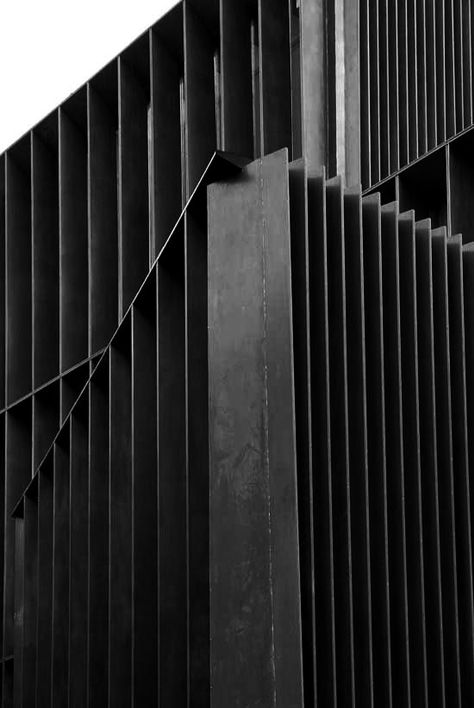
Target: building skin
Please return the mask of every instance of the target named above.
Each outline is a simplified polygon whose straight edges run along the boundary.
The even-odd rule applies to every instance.
[[[0,423],[2,511],[2,706],[211,706],[215,708],[262,706],[470,706],[474,704],[473,480],[474,450],[474,149],[473,10],[471,0],[183,0],[0,157]]]

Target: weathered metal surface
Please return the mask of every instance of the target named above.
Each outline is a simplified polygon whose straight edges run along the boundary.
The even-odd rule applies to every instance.
[[[296,522],[296,474],[291,324],[291,277],[289,267],[288,183],[285,150],[252,164],[235,183],[211,186],[208,191],[209,245],[209,392],[211,568],[211,705],[302,705],[301,623],[298,583],[298,534]]]

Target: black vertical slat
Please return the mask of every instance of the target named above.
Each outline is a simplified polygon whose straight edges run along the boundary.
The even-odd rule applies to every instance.
[[[6,399],[9,404],[24,395],[31,389],[31,333],[32,318],[31,287],[31,176],[29,135],[6,154],[5,203],[6,212],[5,231],[6,295]]]
[[[364,198],[362,202],[364,289],[366,344],[368,453],[369,475],[369,493],[372,588],[374,687],[374,705],[393,705],[392,690],[390,592],[388,522],[388,501],[386,450],[383,314],[382,261],[380,194]]]
[[[427,77],[427,108],[428,148],[434,148],[438,143],[437,94],[441,87],[438,88],[437,82],[436,71],[437,62],[435,12],[434,7],[434,3],[425,0],[426,34]],[[442,136],[439,141],[443,140]]]
[[[456,131],[457,133],[464,129],[466,123],[464,113],[466,102],[464,94],[466,90],[464,78],[464,60],[465,56],[464,47],[464,25],[465,21],[469,16],[468,11],[468,3],[461,0],[452,0],[453,8],[453,32],[452,32],[454,48],[454,69],[456,108]]]
[[[189,685],[190,695],[199,702],[207,703],[209,699],[210,655],[209,650],[209,478],[208,380],[207,303],[208,282],[207,261],[207,224],[206,203],[204,199],[194,201],[188,209],[185,219],[185,310],[186,364],[186,419],[187,453],[186,463],[188,523],[188,581]]]
[[[398,95],[397,95],[399,111],[399,148],[400,166],[407,164],[410,160],[410,146],[411,135],[409,115],[410,108],[408,50],[407,0],[399,0],[396,4],[397,29],[392,28],[392,32],[396,31],[398,39]]]
[[[293,318],[293,341],[295,365],[295,410],[297,454],[299,468],[298,479],[299,526],[302,575],[301,595],[303,616],[307,618],[303,628],[305,692],[305,701],[311,704],[315,702],[317,679],[317,665],[318,657],[316,644],[315,591],[314,509],[312,444],[311,379],[310,363],[311,351],[309,315],[309,212],[307,174],[306,165],[302,159],[289,165],[292,284]],[[330,675],[321,673],[321,692]],[[324,658],[327,662],[330,652]],[[321,548],[321,554],[326,551]]]
[[[450,348],[453,446],[453,473],[455,508],[457,564],[459,571],[458,582],[461,678],[462,704],[468,705],[474,702],[474,683],[472,673],[474,641],[474,624],[472,550],[472,524],[470,502],[471,495],[469,469],[466,386],[463,274],[462,257],[462,237],[458,235],[447,240],[449,325],[449,344]]]
[[[379,42],[379,3],[367,2],[368,7],[366,11],[368,16],[368,36],[369,54],[368,58],[370,73],[370,138],[371,148],[370,152],[371,164],[371,184],[378,182],[381,178],[380,149],[381,148],[380,129],[380,65]]]
[[[447,261],[446,228],[440,228],[432,231],[433,265],[434,350],[435,354],[435,380],[437,427],[437,448],[439,480],[443,606],[446,691],[446,700],[448,705],[461,704],[458,592],[458,573],[455,540],[455,513],[452,426],[452,415],[450,369]]]
[[[33,306],[33,385],[38,386],[51,379],[59,373],[59,246],[58,193],[58,166],[57,123],[56,114],[52,114],[31,135],[32,183],[32,252],[33,286],[32,298]]]
[[[405,504],[407,539],[408,616],[410,629],[410,656],[413,669],[411,673],[411,699],[414,706],[428,703],[425,591],[422,494],[419,414],[420,413],[418,366],[418,333],[416,279],[415,218],[414,211],[400,214],[399,221],[400,318],[403,425],[403,449],[405,476]]]
[[[427,25],[426,0],[415,0],[416,4],[416,36],[417,58],[417,105],[419,114],[418,121],[418,140],[419,154],[422,155],[428,150],[428,124],[430,118],[428,114],[427,103],[428,83],[427,46]]]
[[[38,476],[38,569],[37,610],[38,614],[37,633],[37,646],[36,703],[37,708],[51,704],[51,638],[52,616],[53,552],[53,455],[51,451]]]
[[[151,104],[153,127],[152,146],[154,203],[155,257],[166,240],[180,213],[182,204],[182,182],[185,176],[181,174],[180,77],[182,70],[182,59],[178,52],[174,53],[168,49],[164,38],[153,29],[150,34],[150,56]],[[177,9],[181,20],[182,9],[179,5]]]
[[[260,124],[261,154],[265,155],[284,147],[291,149],[291,95],[290,70],[289,0],[258,0],[259,73],[260,89]]]
[[[437,138],[438,144],[444,141],[449,133],[447,126],[449,127],[449,117],[447,120],[447,111],[452,110],[452,104],[447,104],[446,57],[446,39],[445,16],[445,2],[449,2],[449,0],[440,0],[434,3],[434,19],[435,31],[436,53],[435,69],[436,81],[436,100],[437,122]]]
[[[379,4],[379,41],[380,63],[380,124],[381,146],[381,176],[386,176],[391,173],[390,150],[390,87],[389,83],[390,71],[389,36],[389,19],[388,0],[382,0]]]
[[[25,571],[24,562],[24,527],[23,510],[21,509],[19,514],[15,520],[14,543],[14,647],[13,655],[14,655],[13,678],[13,698],[12,705],[17,706],[23,706],[23,684],[24,676],[23,672],[24,656],[24,575]]]
[[[61,424],[65,420],[77,398],[84,386],[89,376],[89,362],[85,361],[74,368],[60,379],[60,408]]]
[[[37,543],[38,531],[38,520],[37,479],[24,497],[24,591],[23,626],[23,705],[34,706],[35,702],[36,675],[38,650],[37,643],[37,618],[38,566],[38,547]]]
[[[216,148],[216,118],[214,96],[214,47],[212,38],[198,11],[196,4],[189,0],[183,1],[184,60],[185,138],[185,150],[187,163],[185,193],[188,198],[194,189],[204,169]]]
[[[389,546],[392,659],[392,673],[394,702],[410,706],[410,669],[407,580],[406,520],[404,483],[405,473],[403,455],[403,426],[401,366],[401,333],[399,252],[398,247],[398,206],[396,202],[382,207],[381,219],[382,227],[382,267],[383,289],[384,342],[386,439]]]
[[[148,270],[149,260],[149,202],[148,161],[148,109],[150,101],[149,74],[149,49],[148,37],[146,33],[118,58],[118,120],[119,202],[118,209],[119,243],[119,318],[123,317]]]
[[[132,696],[132,494],[132,445],[131,414],[132,405],[131,372],[131,334],[130,315],[126,320],[115,337],[110,350],[109,369],[109,433],[110,437],[109,482],[109,585],[108,592],[109,606],[108,677],[109,705],[131,704]]]
[[[133,308],[132,370],[133,382],[133,437],[132,441],[133,467],[133,645],[134,649],[133,664],[133,700],[136,707],[149,704],[156,705],[158,701],[157,667],[158,663],[158,610],[157,599],[158,585],[157,562],[158,558],[157,473],[157,395],[156,278],[153,273],[140,293]]]
[[[89,489],[88,512],[89,521],[88,540],[88,555],[89,559],[88,576],[88,694],[88,706],[100,708],[108,704],[108,602],[109,486],[109,434],[108,430],[109,388],[108,370],[109,366],[109,352],[100,363],[92,378],[89,389],[90,401],[89,424]]]
[[[368,0],[362,0],[360,7],[360,50],[361,112],[361,178],[363,187],[367,188],[373,183],[371,172],[372,159],[371,156],[371,72],[369,38],[369,7]]]
[[[5,301],[6,291],[6,273],[5,269],[6,259],[5,260],[6,252],[5,248],[6,206],[5,200],[6,192],[6,160],[5,155],[1,155],[0,158],[0,406],[3,408],[5,404],[5,368],[6,358],[5,353],[6,321]]]
[[[69,619],[69,423],[61,430],[61,435],[54,444],[53,515],[53,591],[52,634],[51,706],[58,707],[68,705],[68,683],[69,667],[68,663]]]
[[[398,12],[397,3],[389,3],[388,9],[389,43],[389,69],[390,73],[389,80],[390,114],[390,165],[392,173],[399,169],[400,165],[404,165],[402,146],[400,140],[400,126],[401,120],[399,94],[399,45],[398,22]]]
[[[158,464],[159,485],[158,510],[160,527],[158,556],[159,560],[159,684],[161,705],[186,705],[188,694],[187,657],[188,653],[187,572],[186,464],[185,379],[184,264],[184,235],[182,226],[173,236],[158,264],[158,419],[159,423]]]
[[[222,149],[236,154],[249,156],[253,155],[252,75],[251,52],[250,14],[246,2],[236,3],[232,0],[220,0],[220,45],[221,67],[222,124]]]
[[[314,566],[314,589],[316,637],[314,650],[317,662],[317,700],[320,705],[335,705],[337,696],[334,575],[333,510],[332,496],[333,490],[331,451],[330,405],[328,290],[326,198],[324,176],[317,177],[310,176],[308,180],[308,214],[307,265],[309,272],[309,320],[310,348],[311,406],[312,413],[313,495],[314,557],[310,564]],[[298,301],[296,289],[301,286],[300,274],[295,267],[298,262],[292,249],[293,303],[294,307],[296,415],[298,419],[298,382],[300,367],[297,357],[296,338],[300,336],[298,325]],[[304,551],[304,538],[300,530],[300,547]],[[309,651],[304,642],[304,659]],[[305,677],[305,691],[309,690],[307,677]],[[303,623],[303,641],[305,641],[305,623]],[[312,586],[305,592],[313,594]],[[301,501],[299,514],[302,519]],[[299,430],[297,425],[297,446]],[[298,461],[300,453],[297,447]]]
[[[33,398],[34,417],[33,438],[33,470],[36,470],[49,448],[54,437],[57,432],[59,425],[60,386],[59,381],[55,381],[35,394]]]
[[[3,657],[10,657],[14,654],[14,598],[15,538],[15,523],[11,515],[31,477],[31,429],[32,415],[30,399],[14,407],[6,414],[5,439],[5,495],[4,518],[4,573],[3,580],[4,584],[3,597]],[[12,674],[9,666],[6,670],[4,690],[5,704],[8,704],[8,696],[13,694]]]
[[[353,558],[358,560],[353,565],[354,607],[354,651],[356,677],[356,702],[369,706],[374,705],[372,602],[370,546],[370,530],[368,458],[367,395],[366,383],[365,305],[361,191],[357,188],[346,191],[344,197],[344,238],[346,270],[347,352],[349,442],[351,509],[359,509],[358,513],[351,516]]]
[[[471,17],[472,13],[471,0],[461,5],[462,13],[461,27],[462,35],[463,54],[462,77],[464,104],[464,128],[470,127],[473,119],[472,70],[472,40]]]
[[[445,65],[446,79],[446,138],[456,133],[456,123],[459,118],[456,114],[457,104],[458,98],[456,90],[455,63],[456,65],[456,48],[455,44],[458,39],[454,34],[454,15],[453,0],[444,0],[445,8],[445,24],[444,28],[445,40],[445,55],[446,67]]]
[[[87,575],[88,559],[87,521],[88,503],[88,443],[87,396],[82,396],[71,417],[70,426],[70,462],[69,473],[70,477],[69,496],[69,617],[69,649],[68,705],[72,708],[87,705],[87,591],[88,579]]]
[[[87,155],[88,223],[89,333],[88,354],[92,355],[107,343],[118,321],[118,275],[117,202],[117,64],[115,60],[87,85]]]
[[[60,368],[62,373],[88,355],[88,276],[87,211],[87,160],[86,115],[86,92],[83,88],[59,109],[59,232],[60,254]]]
[[[408,81],[408,101],[409,157],[410,161],[416,159],[420,153],[419,144],[419,130],[422,126],[423,116],[418,105],[418,82],[423,79],[421,75],[422,67],[422,63],[419,69],[420,49],[417,43],[418,36],[417,27],[417,13],[416,0],[406,0],[406,50]]]
[[[351,494],[349,465],[347,353],[345,259],[342,186],[339,177],[326,182],[326,199],[327,227],[330,237],[327,244],[328,270],[329,361],[331,399],[331,418],[333,486],[333,527],[335,590],[336,660],[338,699],[345,705],[354,704],[356,699],[356,687],[359,677],[355,677],[352,558],[351,535]]]
[[[421,478],[423,506],[423,533],[425,564],[426,597],[425,599],[429,702],[437,702],[445,706],[445,680],[443,659],[444,651],[441,568],[441,552],[437,447],[435,383],[433,287],[431,232],[430,219],[415,223],[416,256],[417,298],[419,381]]]

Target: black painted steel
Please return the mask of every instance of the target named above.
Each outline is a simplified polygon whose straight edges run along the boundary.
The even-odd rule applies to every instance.
[[[0,440],[1,706],[279,706],[471,706],[474,700],[474,501],[471,472],[474,468],[474,186],[473,65],[474,7],[466,0],[183,0],[0,157]]]

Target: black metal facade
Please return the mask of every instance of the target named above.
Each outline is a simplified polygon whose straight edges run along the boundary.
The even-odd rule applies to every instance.
[[[0,418],[2,706],[143,706],[180,707],[473,706],[474,700],[473,480],[474,458],[474,9],[468,0],[184,0],[0,157]]]

